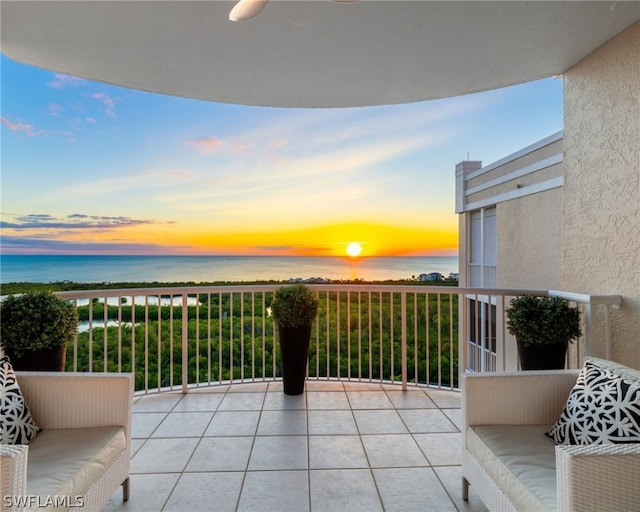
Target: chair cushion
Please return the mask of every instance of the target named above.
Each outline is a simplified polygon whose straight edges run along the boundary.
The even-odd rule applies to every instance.
[[[591,358],[586,361],[568,398],[561,416],[546,435],[557,444],[577,445],[640,442],[640,372],[613,362]]]
[[[114,426],[88,428],[43,430],[31,443],[29,447],[27,471],[27,494],[35,496],[66,496],[73,502],[76,496],[84,494],[90,487],[115,461],[126,448],[125,428]]]
[[[0,444],[28,444],[41,430],[35,422],[32,417],[23,396],[14,371],[8,356],[5,356],[0,359]]]
[[[555,445],[545,438],[544,433],[550,427],[542,425],[516,425],[491,425],[489,426],[470,426],[467,433],[467,448],[489,475],[503,491],[512,504],[519,510],[552,511],[557,510],[557,497]]]

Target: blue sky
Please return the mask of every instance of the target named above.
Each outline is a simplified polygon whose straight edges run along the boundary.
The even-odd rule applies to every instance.
[[[457,217],[454,212],[454,166],[466,158],[490,163],[562,129],[562,80],[551,78],[507,88],[443,100],[391,106],[344,109],[284,109],[220,104],[147,93],[76,78],[14,62],[1,56],[2,103],[2,253],[149,254],[343,254],[348,243],[360,242],[364,255],[455,254],[457,247]]]

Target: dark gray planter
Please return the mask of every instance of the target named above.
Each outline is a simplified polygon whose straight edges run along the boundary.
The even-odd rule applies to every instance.
[[[288,395],[301,395],[304,391],[304,386],[307,370],[308,358],[311,332],[312,326],[302,327],[298,328],[278,326],[281,360],[281,369],[283,380],[284,393]]]
[[[5,353],[9,356],[12,366],[17,371],[64,371],[66,359],[66,345],[59,347],[36,350],[25,353],[20,357],[16,357],[9,348],[5,349]]]
[[[566,361],[567,343],[543,344],[530,344],[526,347],[519,341],[517,341],[518,352],[520,364],[522,370],[547,370],[564,369]]]

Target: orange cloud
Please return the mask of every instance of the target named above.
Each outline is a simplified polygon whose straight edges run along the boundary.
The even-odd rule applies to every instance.
[[[345,256],[348,245],[354,241],[362,246],[362,256],[457,255],[458,243],[457,225],[445,225],[421,228],[360,222],[350,222],[290,230],[279,230],[225,231],[223,226],[211,229],[211,225],[202,227],[192,225],[187,227],[178,223],[172,226],[156,227],[160,230],[172,233],[162,236],[181,246],[192,246],[192,253],[203,254],[291,255],[308,256]]]
[[[204,153],[209,153],[215,151],[219,149],[225,145],[224,141],[216,137],[207,137],[188,141],[187,140],[187,144],[195,148]]]

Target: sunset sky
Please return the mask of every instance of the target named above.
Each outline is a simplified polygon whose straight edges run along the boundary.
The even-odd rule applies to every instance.
[[[481,160],[486,165],[562,129],[562,81],[555,78],[457,98],[403,105],[347,109],[278,109],[219,104],[146,93],[70,77],[13,62],[3,55],[1,61],[2,105],[1,248],[3,254],[149,254],[344,255],[349,243],[359,242],[363,255],[457,255],[457,217],[454,211],[454,164],[466,159]]]

